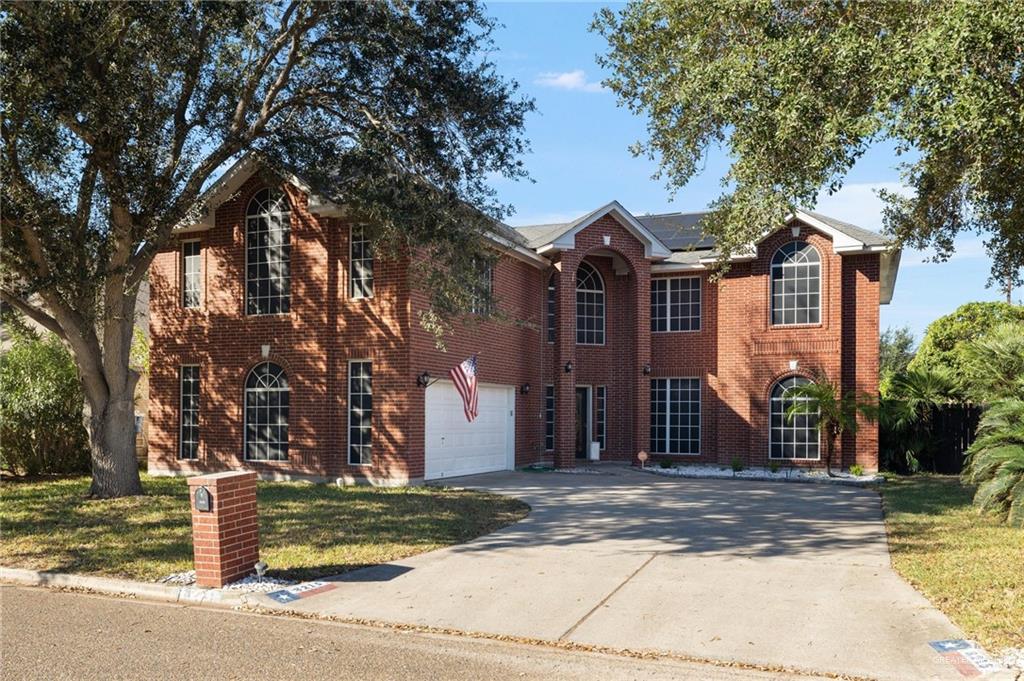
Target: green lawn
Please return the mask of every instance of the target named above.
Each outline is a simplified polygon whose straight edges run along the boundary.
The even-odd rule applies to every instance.
[[[972,638],[994,652],[1009,646],[1024,647],[1024,531],[1007,527],[990,516],[979,515],[971,504],[972,492],[952,476],[918,475],[909,477],[893,477],[881,486],[893,563],[898,572],[925,595]]]
[[[261,558],[271,566],[270,574],[295,579],[309,579],[394,560],[469,540],[523,518],[530,509],[522,502],[493,494],[426,487],[391,489],[284,483],[260,483],[258,490],[260,522]],[[4,482],[0,491],[0,565],[151,580],[193,567],[188,493],[185,479],[142,477],[147,496],[105,501],[85,499],[89,481],[86,477],[42,482]]]

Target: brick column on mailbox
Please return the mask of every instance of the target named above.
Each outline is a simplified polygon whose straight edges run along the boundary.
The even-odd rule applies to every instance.
[[[217,588],[239,579],[252,572],[259,559],[258,523],[256,493],[256,473],[251,471],[217,473],[192,477],[188,481],[193,533],[194,561],[198,586]],[[211,506],[209,511],[197,510],[195,500],[196,491],[203,486],[210,492]]]

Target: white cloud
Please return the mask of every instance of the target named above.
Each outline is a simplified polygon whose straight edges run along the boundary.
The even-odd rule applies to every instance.
[[[538,75],[534,82],[542,86],[573,91],[579,91],[596,93],[605,91],[604,87],[598,82],[588,81],[584,70],[577,69],[569,72],[545,72]]]

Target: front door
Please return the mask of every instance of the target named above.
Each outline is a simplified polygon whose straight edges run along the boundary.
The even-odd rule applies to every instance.
[[[585,459],[589,448],[590,434],[590,398],[589,387],[576,387],[576,441],[575,454],[577,459]]]

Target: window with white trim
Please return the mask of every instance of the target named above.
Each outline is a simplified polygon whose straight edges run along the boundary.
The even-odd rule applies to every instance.
[[[287,198],[282,191],[267,188],[257,192],[249,203],[246,218],[246,314],[253,315],[288,313],[290,309],[290,208]]]
[[[820,324],[821,282],[821,263],[820,256],[816,248],[804,241],[792,241],[780,247],[773,256],[771,266],[771,317],[773,325]]]
[[[200,379],[199,366],[193,365],[182,365],[179,370],[180,399],[179,432],[179,447],[178,458],[184,460],[194,460],[198,458],[200,429]]]
[[[364,225],[353,225],[350,229],[350,295],[352,299],[363,299],[373,297],[374,286],[373,273],[373,261],[371,243],[367,236]]]
[[[286,374],[282,367],[272,362],[264,362],[255,366],[249,373],[245,386],[244,459],[252,461],[282,461],[288,459],[289,433],[290,390]]]
[[[650,449],[651,453],[696,455],[700,453],[701,382],[699,378],[665,378],[651,380],[650,389]]]
[[[599,445],[599,449],[603,451],[605,449],[606,435],[606,386],[596,386],[595,391],[595,438]]]
[[[576,336],[577,344],[586,345],[603,345],[605,341],[605,296],[604,283],[600,275],[594,267],[586,262],[581,262],[577,268],[576,277]]]
[[[182,296],[181,305],[186,308],[199,308],[201,303],[201,241],[186,241],[181,244],[181,265],[182,281],[181,286]]]
[[[773,387],[770,399],[770,417],[769,458],[778,459],[816,460],[820,458],[820,442],[817,426],[818,414],[795,414],[791,421],[787,416],[787,410],[797,401],[808,401],[808,398],[791,396],[787,394],[795,387],[812,383],[809,379],[799,376],[792,376],[779,380]]]
[[[372,362],[364,360],[354,360],[349,362],[349,389],[348,393],[349,413],[348,427],[349,449],[348,461],[350,465],[369,465],[372,461],[372,416],[373,412],[372,391]]]
[[[545,390],[544,415],[545,419],[545,451],[554,451],[554,426],[555,400],[554,385],[546,385]]]
[[[701,277],[696,277],[651,278],[651,332],[699,331],[701,327]]]
[[[549,279],[547,287],[546,312],[547,332],[547,343],[555,343],[556,296],[556,283],[555,274],[552,274]]]

